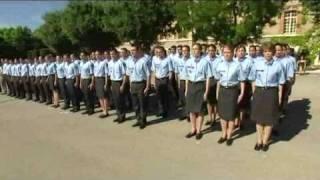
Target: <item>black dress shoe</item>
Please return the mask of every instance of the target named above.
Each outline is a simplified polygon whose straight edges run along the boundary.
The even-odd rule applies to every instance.
[[[267,144],[263,144],[262,146],[262,150],[265,152],[269,150],[269,145]]]
[[[118,120],[118,124],[120,124],[124,122],[125,122],[125,118],[122,118]]]
[[[196,132],[190,132],[184,137],[189,138],[190,138],[196,135]]]
[[[233,142],[233,139],[227,139],[226,141],[226,145],[229,146],[231,146]]]
[[[144,129],[146,127],[146,123],[145,122],[141,122],[139,125],[139,126],[140,129]]]
[[[184,116],[182,117],[180,117],[179,120],[181,121],[187,118]]]
[[[85,111],[80,114],[88,114],[88,111]]]
[[[200,140],[202,138],[203,134],[200,132],[201,133],[197,133],[196,136],[196,140]]]
[[[220,137],[220,138],[217,142],[220,144],[224,143],[226,140],[226,138]]]
[[[65,106],[61,108],[62,110],[66,110],[70,108],[69,106]]]
[[[101,114],[100,113],[99,118],[104,118],[109,116],[108,112],[107,114]]]
[[[279,135],[279,134],[278,130],[274,129],[272,131],[272,135],[278,137]]]
[[[87,113],[89,116],[95,113],[93,112],[95,111],[88,111],[88,113]]]
[[[254,150],[259,151],[262,149],[262,144],[260,144],[256,143],[254,149]]]
[[[117,118],[112,121],[114,122],[119,122],[119,118]]]
[[[208,121],[204,124],[207,126],[208,126],[212,125],[212,121]]]
[[[135,127],[140,126],[140,122],[137,122],[133,124],[132,127]]]

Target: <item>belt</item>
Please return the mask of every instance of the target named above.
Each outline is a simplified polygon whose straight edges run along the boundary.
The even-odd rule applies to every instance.
[[[161,78],[156,78],[156,80],[165,80],[169,78],[170,77],[165,77]]]
[[[206,81],[188,81],[192,84],[204,83]]]
[[[130,83],[137,84],[142,83],[146,83],[145,79],[144,81],[136,81]]]
[[[238,88],[238,85],[233,85],[235,86],[221,86],[222,88],[227,89],[231,89]]]
[[[123,82],[123,80],[110,80],[113,82]]]
[[[262,87],[258,86],[255,88],[260,89],[266,90],[269,89],[278,89],[278,87],[268,86],[266,86]]]

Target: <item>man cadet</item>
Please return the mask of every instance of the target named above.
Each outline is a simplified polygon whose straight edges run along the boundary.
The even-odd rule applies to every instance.
[[[121,123],[125,121],[125,99],[127,90],[126,83],[126,78],[125,73],[126,75],[125,68],[125,63],[121,60],[119,58],[119,53],[116,49],[112,49],[110,52],[111,59],[108,65],[109,74],[111,82],[111,89],[114,102],[117,113],[117,118],[113,121],[116,122]]]
[[[83,94],[86,107],[86,111],[82,114],[86,114],[91,115],[94,113],[94,83],[93,85],[94,79],[93,73],[94,69],[94,66],[91,60],[90,62],[87,56],[83,51],[80,55],[81,62],[80,65],[80,87],[82,91]]]
[[[42,74],[43,60],[42,56],[39,56],[38,59],[38,63],[36,65],[36,73],[35,71],[36,83],[39,91],[40,101],[38,102],[43,103],[47,100],[46,99],[43,87],[42,86]]]
[[[132,45],[131,51],[132,55],[132,58],[128,61],[127,66],[126,75],[129,76],[130,80],[130,85],[131,89],[130,89],[132,97],[133,105],[133,106],[136,113],[137,122],[132,126],[138,126],[141,128],[139,129],[144,129],[146,125],[147,107],[147,98],[146,98],[148,91],[150,87],[150,71],[148,67],[147,62],[148,61],[142,52],[140,46],[136,45]]]
[[[120,60],[124,62],[125,68],[127,67],[127,63],[131,57],[130,54],[129,50],[126,48],[121,48],[120,51]],[[132,109],[132,101],[130,91],[127,91],[125,95],[126,97],[125,96],[125,101],[127,109]],[[130,89],[130,81],[128,80],[126,80],[125,88],[128,90]]]
[[[30,59],[29,62],[28,67],[29,65],[29,81],[30,91],[31,99],[35,100],[33,101],[38,101],[39,99],[39,92],[37,87],[36,86],[36,80],[35,76],[36,70],[36,58],[32,59]]]
[[[77,64],[73,62],[68,58],[66,60],[65,69],[66,83],[67,91],[72,103],[72,109],[69,111],[74,112],[78,112],[80,109],[80,103],[79,99],[77,95],[77,88],[79,88],[79,83],[80,79],[79,74],[79,70]],[[69,103],[67,101],[67,107]]]
[[[21,76],[22,84],[24,89],[23,93],[25,93],[26,99],[27,100],[31,100],[32,98],[32,96],[30,88],[30,83],[29,85],[30,80],[28,79],[30,79],[29,74],[30,76],[29,72],[30,74],[29,63],[27,59],[25,60],[21,60]]]

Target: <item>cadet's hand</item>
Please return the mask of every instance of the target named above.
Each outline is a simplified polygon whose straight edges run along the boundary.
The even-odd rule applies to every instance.
[[[187,90],[185,90],[185,98],[187,95]]]
[[[203,101],[207,101],[207,93],[204,93],[203,99],[205,100]]]
[[[144,94],[147,95],[149,90],[149,87],[146,87],[144,90]]]
[[[54,86],[57,86],[57,82],[55,80],[54,82]]]
[[[120,87],[120,91],[122,94],[124,90],[124,86],[122,84]]]
[[[281,106],[282,102],[282,97],[279,97],[278,104],[279,102],[279,106]]]
[[[104,89],[106,92],[107,88],[107,84],[104,85]]]
[[[243,98],[243,94],[240,94],[238,97],[237,103],[239,104]]]
[[[94,87],[92,82],[89,86],[89,89],[92,90],[93,90],[93,86]]]

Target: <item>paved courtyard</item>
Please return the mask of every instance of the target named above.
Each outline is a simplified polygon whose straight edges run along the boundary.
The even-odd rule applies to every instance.
[[[205,135],[201,141],[185,139],[184,135],[189,131],[189,124],[185,121],[180,121],[175,119],[167,121],[157,120],[155,116],[148,117],[150,124],[146,129],[142,130],[130,126],[135,122],[130,120],[120,125],[113,122],[114,116],[104,119],[99,119],[97,114],[89,117],[80,113],[71,113],[36,103],[0,95],[0,180],[96,180],[157,179],[162,180],[175,179],[189,180],[224,179],[228,180],[251,179],[265,180],[270,179],[288,180],[319,179],[320,155],[320,145],[319,141],[320,129],[320,74],[298,76],[290,101],[288,115],[281,128],[281,135],[273,141],[268,152],[257,152],[252,149],[256,139],[254,128],[250,125],[242,132],[236,132],[234,144],[230,147],[216,143],[221,134],[218,125],[205,130]]]

